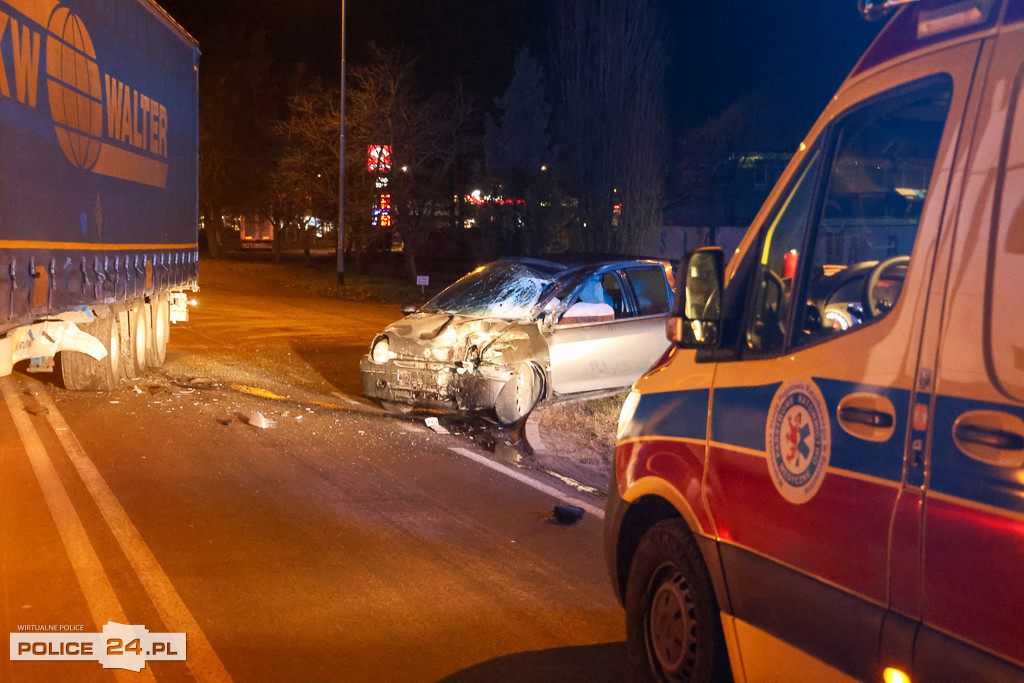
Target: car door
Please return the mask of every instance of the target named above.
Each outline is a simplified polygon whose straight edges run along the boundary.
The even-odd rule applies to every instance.
[[[967,89],[947,72],[912,64],[904,67],[903,79],[868,80],[835,102],[828,124],[821,124],[771,205],[762,211],[758,239],[748,243],[726,297],[743,299],[732,356],[717,363],[710,405],[705,501],[716,526],[739,650],[772,648],[809,655],[828,669],[804,676],[848,674],[861,679],[877,678],[881,625],[894,597],[890,591],[890,539],[898,521],[908,520],[910,544],[917,542],[923,470],[904,459],[925,298]],[[898,608],[917,615],[920,604],[912,594]]]
[[[1001,32],[992,55],[967,174],[949,246],[949,267],[935,296],[923,353],[932,382],[921,404],[929,420],[928,473],[924,512],[923,563],[923,608],[914,657],[914,680],[1024,680],[1024,583],[1021,572],[1024,565],[1024,330],[1020,300],[1024,285],[1024,52],[1024,12],[1015,5],[1017,23]]]
[[[657,263],[609,269],[594,275],[582,284],[573,295],[578,299],[582,297],[586,303],[607,303],[614,317],[610,320],[592,319],[579,323],[566,316],[553,326],[548,336],[551,365],[549,380],[553,392],[561,395],[590,391],[628,387],[663,354],[668,345],[665,335],[665,320],[670,307],[670,295],[663,267]],[[642,302],[634,286],[634,281],[642,283]]]

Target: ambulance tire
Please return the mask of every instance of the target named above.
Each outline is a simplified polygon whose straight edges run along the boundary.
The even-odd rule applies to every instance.
[[[709,575],[693,536],[680,519],[669,519],[655,524],[644,535],[633,558],[627,582],[625,599],[628,655],[637,681],[709,682],[732,679],[718,609]]]
[[[120,338],[117,314],[107,313],[86,324],[78,324],[81,330],[97,338],[107,350],[107,354],[102,360],[96,360],[84,353],[73,351],[61,351],[60,356],[60,368],[65,387],[70,390],[87,391],[111,391],[119,385],[121,379],[120,370]]]

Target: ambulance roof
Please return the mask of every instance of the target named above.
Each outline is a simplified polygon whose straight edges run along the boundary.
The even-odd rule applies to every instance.
[[[912,52],[931,46],[990,30],[1000,23],[1000,17],[1005,13],[1001,23],[1008,24],[1024,20],[1024,3],[1017,0],[921,0],[900,9],[863,56],[851,74],[853,76]]]

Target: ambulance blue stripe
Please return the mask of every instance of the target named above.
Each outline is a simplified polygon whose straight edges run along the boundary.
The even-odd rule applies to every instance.
[[[643,394],[632,420],[625,428],[622,439],[627,439],[648,436],[702,440],[706,440],[707,410],[710,392],[707,388],[699,390]]]
[[[760,451],[765,451],[765,432],[770,404],[781,383],[774,383],[769,385],[736,387],[716,387],[714,395],[714,408],[712,412],[712,441]]]
[[[997,467],[983,463],[966,455],[957,448],[953,440],[952,430],[955,420],[961,415],[969,411],[986,410],[1008,413],[1024,419],[1024,407],[1007,404],[993,403],[940,395],[936,398],[934,421],[930,488],[934,491],[973,502],[992,506],[1024,515],[1024,482],[1020,478],[1020,471],[1015,468]]]
[[[901,480],[903,467],[902,458],[893,454],[901,454],[908,424],[910,391],[874,385],[868,385],[844,381],[815,377],[814,380],[825,398],[832,427],[831,432],[832,442],[830,466],[848,471],[896,482]],[[870,442],[847,433],[837,422],[839,402],[848,395],[861,392],[882,396],[891,402],[896,412],[895,431],[888,442]]]

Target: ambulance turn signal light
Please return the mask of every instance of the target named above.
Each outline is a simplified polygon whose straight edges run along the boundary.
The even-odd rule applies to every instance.
[[[886,667],[883,672],[883,679],[885,683],[912,683],[912,682],[909,676],[900,670],[892,667]]]

